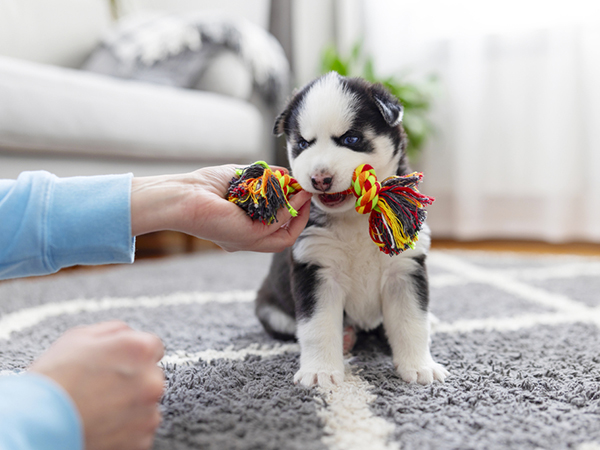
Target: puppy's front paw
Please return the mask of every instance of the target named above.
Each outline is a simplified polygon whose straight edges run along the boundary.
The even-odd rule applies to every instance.
[[[432,360],[421,364],[397,364],[396,367],[398,373],[403,380],[409,383],[418,383],[424,385],[430,384],[434,381],[444,382],[446,378],[450,373],[441,365]]]
[[[329,387],[333,385],[340,385],[344,379],[344,374],[342,370],[328,369],[311,369],[305,370],[301,368],[294,376],[294,385],[299,383],[305,386],[310,387],[316,385],[323,387]]]

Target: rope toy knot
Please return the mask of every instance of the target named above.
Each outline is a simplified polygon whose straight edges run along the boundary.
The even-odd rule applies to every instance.
[[[393,176],[379,182],[373,167],[367,164],[362,164],[354,170],[350,188],[340,194],[352,194],[356,197],[355,210],[362,214],[369,214],[369,231],[371,238],[382,252],[391,256],[399,254],[409,248],[414,248],[427,214],[424,206],[433,204],[434,198],[419,193],[417,186],[423,177],[422,173],[413,173],[401,176]],[[236,176],[231,182],[228,192],[228,199],[242,207],[253,220],[259,220],[265,224],[270,224],[277,220],[276,215],[279,208],[285,206],[294,217],[297,213],[287,200],[288,196],[303,189],[298,182],[287,174],[277,171],[273,172],[265,162],[260,161],[246,168],[236,171]]]
[[[374,209],[375,209],[379,200],[379,194],[381,190],[381,185],[377,180],[374,168],[367,164],[362,164],[354,170],[351,188],[351,192],[357,197],[355,205],[356,211],[361,214],[369,214]]]
[[[299,191],[303,189],[296,180],[288,174],[284,173],[280,171],[275,171],[274,174],[280,183],[283,192],[286,198],[290,195]],[[289,207],[293,210],[293,208]]]

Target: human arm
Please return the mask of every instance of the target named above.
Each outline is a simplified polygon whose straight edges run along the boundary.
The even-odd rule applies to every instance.
[[[257,221],[252,221],[241,208],[225,199],[229,183],[235,174],[236,166],[231,165],[204,168],[188,174],[137,178],[132,179],[132,233],[138,235],[161,230],[176,230],[214,242],[228,251],[247,250],[266,252],[276,252],[292,245],[308,221],[311,195],[303,190],[291,198],[290,203],[298,212],[298,216],[293,218],[286,209],[280,209],[276,222],[270,225],[265,225]]]
[[[279,251],[293,243],[307,223],[310,204],[310,194],[301,191],[289,201],[300,213],[293,219],[285,208],[279,211],[278,222],[268,225],[253,221],[238,207],[224,198],[230,181],[234,175],[236,166],[226,165],[201,169],[188,174],[135,178],[131,174],[84,177],[59,178],[45,171],[22,173],[17,180],[0,180],[0,279],[53,273],[64,267],[89,264],[130,263],[134,260],[134,236],[160,230],[174,230],[212,241],[229,251],[248,250],[267,252]]]
[[[131,174],[84,177],[59,178],[47,172],[24,172],[15,180],[0,180],[0,279],[52,273],[62,268],[77,264],[100,264],[132,262],[134,257],[134,240],[131,235],[130,206]]]

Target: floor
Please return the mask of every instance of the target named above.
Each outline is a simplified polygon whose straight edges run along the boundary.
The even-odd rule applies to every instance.
[[[562,243],[550,243],[538,241],[496,240],[462,241],[443,239],[434,239],[432,243],[432,248],[445,249],[457,249],[487,251],[521,252],[528,253],[551,254],[573,254],[587,256],[600,256],[600,244],[580,242]]]

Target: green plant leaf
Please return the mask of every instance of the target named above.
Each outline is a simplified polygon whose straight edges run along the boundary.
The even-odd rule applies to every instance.
[[[352,48],[350,57],[352,61],[356,61],[355,62],[359,60],[362,54],[363,44],[362,39],[359,39],[353,46]]]
[[[363,73],[363,77],[368,81],[373,83],[377,83],[378,81],[375,74],[374,69],[374,65],[372,57],[369,56],[366,60],[364,66]]]

